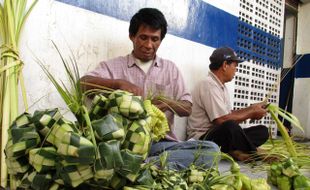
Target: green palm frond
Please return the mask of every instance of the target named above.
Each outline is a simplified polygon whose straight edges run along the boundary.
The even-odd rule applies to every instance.
[[[271,104],[270,103],[267,107],[267,109],[271,115],[271,116],[275,121],[280,132],[284,140],[287,147],[287,149],[290,154],[290,156],[295,157],[297,156],[297,153],[292,141],[292,140],[283,124],[279,119],[277,115],[279,115],[291,123],[296,127],[297,127],[303,131],[303,129],[297,117],[287,112],[275,105]]]
[[[96,148],[96,141],[91,124],[88,111],[84,103],[85,97],[81,88],[80,77],[78,65],[76,60],[71,50],[71,56],[68,60],[64,58],[57,45],[52,41],[54,47],[56,50],[62,62],[63,66],[65,70],[69,85],[66,85],[63,80],[58,81],[47,68],[45,65],[45,63],[36,57],[36,61],[53,84],[60,95],[71,111],[75,116],[81,128],[81,131],[90,131],[91,136],[92,140]]]

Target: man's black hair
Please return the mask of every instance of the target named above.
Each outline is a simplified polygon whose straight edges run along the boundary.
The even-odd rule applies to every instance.
[[[209,69],[212,70],[218,70],[224,63],[224,61],[220,62],[213,62],[210,64],[209,65]],[[229,65],[234,62],[232,61],[227,61],[225,62]]]
[[[167,32],[167,22],[162,12],[157,9],[153,8],[142,8],[132,17],[130,21],[129,32],[130,36],[135,36],[137,33],[141,25],[145,25],[157,30],[160,29],[161,29],[161,40],[163,40]]]

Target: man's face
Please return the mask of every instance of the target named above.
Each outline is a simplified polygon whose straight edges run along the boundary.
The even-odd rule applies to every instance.
[[[154,59],[156,52],[159,47],[161,43],[161,29],[156,30],[156,29],[149,28],[151,27],[145,25],[141,25],[136,35],[134,36],[130,36],[130,38],[133,43],[133,53],[135,57],[145,62]]]
[[[226,77],[227,75],[227,82],[231,81],[234,77],[236,72],[236,69],[238,65],[238,63],[234,61],[235,62],[233,62],[229,64],[227,64]]]

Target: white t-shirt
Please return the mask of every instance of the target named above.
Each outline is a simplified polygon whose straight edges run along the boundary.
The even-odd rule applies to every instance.
[[[153,60],[147,61],[149,62],[144,62],[139,59],[135,58],[135,63],[146,73],[147,73],[153,62]]]

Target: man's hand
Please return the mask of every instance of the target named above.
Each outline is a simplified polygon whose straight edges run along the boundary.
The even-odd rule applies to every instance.
[[[137,96],[143,96],[143,90],[139,87],[134,84],[131,83],[125,80],[117,79],[119,80],[115,80],[117,88],[123,90],[130,92]]]
[[[153,99],[152,102],[153,106],[154,105],[162,111],[164,112],[170,108],[168,106],[167,103],[164,102],[157,99]]]
[[[162,111],[164,112],[168,110],[169,110],[175,113],[179,116],[182,117],[186,117],[190,115],[191,113],[191,109],[192,105],[191,102],[190,102],[186,100],[181,100],[177,101],[175,100],[170,100],[166,98],[164,99],[156,99],[156,98],[152,100],[152,103]]]
[[[256,103],[250,106],[251,110],[252,113],[250,118],[253,120],[258,120],[264,117],[265,115],[266,117],[267,112],[266,107],[266,105],[267,107],[266,102],[259,102],[261,103]]]
[[[81,83],[81,87],[83,91],[94,89],[102,87],[103,90],[105,87],[113,89],[119,89],[127,91],[132,93],[137,96],[143,96],[143,90],[139,87],[125,80],[119,79],[108,79],[97,77],[92,76],[88,75],[85,75],[80,79]]]

